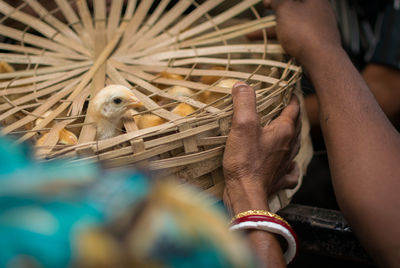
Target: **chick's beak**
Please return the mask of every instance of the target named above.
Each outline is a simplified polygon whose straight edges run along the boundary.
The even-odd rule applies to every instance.
[[[142,107],[144,106],[142,102],[132,93],[127,96],[128,103],[127,106],[129,108],[137,108]]]

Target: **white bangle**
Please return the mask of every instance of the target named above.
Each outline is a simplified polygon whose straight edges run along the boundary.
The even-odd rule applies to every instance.
[[[280,224],[274,222],[266,221],[245,221],[236,224],[230,227],[230,230],[235,231],[233,230],[253,229],[267,231],[273,233],[278,234],[285,238],[287,242],[287,249],[284,255],[285,260],[287,265],[293,260],[297,253],[297,243],[296,239],[292,233],[286,228]]]

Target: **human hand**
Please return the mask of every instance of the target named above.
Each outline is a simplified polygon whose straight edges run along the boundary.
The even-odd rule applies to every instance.
[[[265,7],[272,7],[276,14],[277,25],[276,28],[278,38],[282,46],[288,54],[296,58],[301,64],[306,65],[310,62],[312,57],[317,57],[323,53],[328,53],[332,49],[341,49],[341,44],[340,35],[337,26],[335,15],[331,6],[327,0],[264,0]]]
[[[232,127],[226,144],[223,161],[224,173],[225,178],[224,203],[231,212],[236,213],[251,209],[268,209],[268,196],[283,188],[290,188],[296,186],[299,172],[297,165],[292,161],[299,149],[300,143],[298,138],[300,133],[299,106],[297,99],[293,98],[289,104],[274,121],[262,128],[256,109],[256,102],[254,90],[243,82],[237,82],[232,90],[234,112],[232,120]]]

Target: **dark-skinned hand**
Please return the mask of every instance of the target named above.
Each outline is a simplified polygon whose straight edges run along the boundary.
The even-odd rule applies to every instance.
[[[267,8],[272,8],[275,13],[277,22],[276,28],[271,28],[267,29],[268,37],[273,37],[277,36],[280,43],[286,52],[297,59],[301,64],[306,65],[309,63],[309,57],[321,53],[329,53],[330,48],[336,49],[341,47],[340,34],[338,30],[337,24],[333,10],[330,4],[327,0],[264,0],[264,6]],[[258,31],[247,35],[249,39],[258,39],[262,38],[262,32]]]
[[[292,98],[288,106],[268,125],[262,128],[256,109],[256,101],[254,89],[242,82],[237,82],[232,90],[234,112],[232,122],[232,127],[227,140],[223,161],[225,181],[224,201],[228,208],[234,213],[250,209],[268,209],[267,201],[269,196],[281,189],[294,187],[297,183],[298,175],[298,167],[292,160],[298,151],[300,143],[298,138],[300,130],[299,105],[296,98]]]

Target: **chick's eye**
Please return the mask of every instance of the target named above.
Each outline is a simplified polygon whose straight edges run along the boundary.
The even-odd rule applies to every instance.
[[[113,102],[118,105],[119,103],[120,105],[122,101],[121,98],[115,98],[114,97]]]

